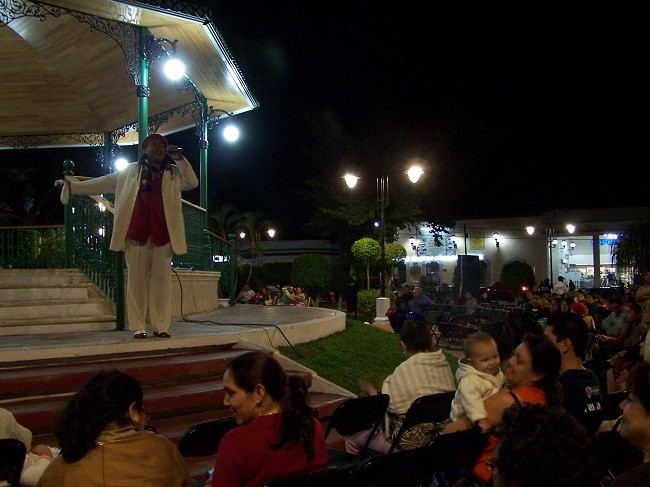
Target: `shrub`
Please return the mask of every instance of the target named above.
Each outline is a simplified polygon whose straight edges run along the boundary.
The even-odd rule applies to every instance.
[[[381,291],[378,289],[373,289],[369,290],[362,290],[357,293],[358,305],[358,310],[360,313],[373,316],[376,311],[376,300],[380,297]],[[391,306],[395,303],[395,296],[391,293],[386,293],[386,297],[390,299]]]
[[[326,256],[318,254],[304,254],[297,257],[294,261],[292,266],[291,275],[292,283],[305,289],[309,296],[316,298],[322,291],[326,290],[330,282],[331,273],[329,263]]]

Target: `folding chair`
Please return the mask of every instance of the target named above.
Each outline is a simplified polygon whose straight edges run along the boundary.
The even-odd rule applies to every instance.
[[[427,446],[410,450],[370,457],[359,465],[354,472],[358,486],[387,487],[422,487],[430,484],[434,471],[431,466],[433,450]]]
[[[187,457],[215,455],[219,444],[225,434],[237,425],[235,417],[230,417],[199,423],[188,428],[182,437],[179,443],[178,448],[182,456]]]
[[[348,399],[337,407],[328,423],[325,433],[326,440],[331,431],[335,430],[340,436],[348,436],[361,431],[370,429],[371,432],[359,455],[353,455],[341,450],[328,449],[329,465],[334,468],[358,464],[367,455],[369,443],[382,420],[389,403],[389,395],[385,394],[376,395]]]
[[[469,472],[474,467],[484,448],[489,435],[488,433],[483,433],[480,428],[472,428],[472,429],[460,431],[448,434],[439,435],[432,439],[426,446],[430,448],[431,452],[431,456],[428,460],[431,465],[433,472],[441,472],[445,474],[447,478],[464,470]]]
[[[346,468],[327,470],[327,471],[265,482],[258,487],[351,487],[355,487],[359,485],[354,474],[353,470]]]
[[[395,448],[398,448],[403,435],[406,431],[415,426],[425,423],[440,423],[448,419],[451,411],[451,404],[455,395],[455,391],[433,394],[420,397],[413,401],[406,414],[403,422],[389,449],[388,453],[392,453]]]
[[[26,446],[19,440],[8,438],[10,439],[0,439],[0,485],[8,485],[12,487],[18,487],[25,459],[26,451]]]

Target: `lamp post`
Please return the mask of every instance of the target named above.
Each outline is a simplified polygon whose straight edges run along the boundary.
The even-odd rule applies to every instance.
[[[389,202],[389,177],[387,171],[382,171],[376,179],[377,197],[377,201],[380,206],[380,276],[380,298],[377,298],[375,323],[387,323],[386,313],[390,306],[390,300],[384,296],[386,291],[385,280],[385,234],[386,228],[385,209]],[[417,183],[424,172],[420,166],[413,166],[406,171],[410,182]],[[351,189],[355,187],[360,178],[355,175],[348,173],[343,176],[347,186]]]

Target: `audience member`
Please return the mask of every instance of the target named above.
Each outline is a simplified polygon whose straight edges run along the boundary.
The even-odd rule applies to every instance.
[[[475,332],[465,339],[463,344],[464,358],[459,359],[459,366],[456,372],[457,389],[452,404],[450,417],[454,421],[462,417],[467,417],[473,425],[477,425],[484,431],[490,430],[491,426],[487,418],[487,413],[483,405],[483,401],[503,388],[505,378],[503,373],[500,369],[500,360],[497,345],[492,336],[485,332]]]
[[[597,464],[594,458],[592,443],[585,431],[575,418],[562,409],[540,405],[526,404],[522,406],[511,406],[504,411],[502,423],[501,440],[494,459],[489,459],[489,465],[494,468],[494,487],[578,487],[596,487],[601,486],[600,480],[604,477],[604,469]]]
[[[92,376],[84,386],[71,398],[54,424],[53,429],[62,452],[51,464],[42,475],[39,485],[43,487],[82,486],[113,486],[138,487],[146,485],[158,485],[191,487],[192,483],[186,464],[177,448],[171,441],[144,428],[148,418],[143,406],[142,390],[136,379],[119,371],[100,371]]]
[[[643,310],[643,315],[642,322],[650,327],[650,270],[648,270],[643,273],[643,284],[637,290],[635,296],[635,301],[640,305]],[[642,352],[645,360],[650,361],[650,340],[645,340]]]
[[[600,358],[609,359],[618,352],[622,348],[621,344],[623,336],[627,330],[628,324],[625,319],[627,312],[627,308],[619,296],[613,295],[608,300],[608,305],[609,315],[601,321],[600,328],[601,334],[597,334],[598,344],[597,354]]]
[[[424,293],[420,286],[415,286],[413,290],[413,296],[412,300],[408,304],[408,311],[407,315],[409,319],[414,320],[422,320],[425,318],[426,310],[426,306],[430,304],[430,300]]]
[[[600,390],[599,380],[593,371],[583,366],[583,362],[589,341],[588,325],[577,315],[571,314],[555,320],[550,321],[545,329],[545,333],[561,352],[561,362],[559,380],[563,388],[563,407],[581,422],[590,436],[595,434],[603,420],[604,404]]]
[[[558,276],[558,280],[553,287],[553,291],[560,295],[560,296],[564,296],[569,290],[569,287],[562,276]]]
[[[552,290],[552,287],[549,278],[544,278],[540,283],[539,287],[538,289],[540,293],[545,294],[550,294]]]
[[[260,290],[255,296],[255,304],[262,305],[273,305],[273,300],[271,294],[266,286],[261,286]]]
[[[641,346],[646,338],[648,329],[648,325],[642,322],[643,309],[636,303],[631,303],[628,308],[625,318],[627,325],[627,330],[621,337],[621,345],[622,349],[613,356],[610,360],[611,367],[607,372],[607,382],[608,392],[614,392],[624,389],[629,371],[634,365],[643,360],[643,351]]]
[[[599,304],[596,298],[596,294],[589,293],[585,295],[585,300],[584,304],[586,305],[588,309],[589,315],[594,316],[597,308],[599,307]]]
[[[588,325],[590,329],[594,331],[596,330],[595,326],[595,322],[593,318],[588,313],[588,307],[582,302],[578,301],[570,304],[570,312],[578,316]]]
[[[301,287],[299,286],[295,286],[294,289],[293,297],[293,301],[291,304],[295,306],[306,306],[307,304],[307,296],[302,291]]]
[[[611,483],[610,487],[638,487],[650,485],[650,362],[644,361],[633,368],[629,375],[627,384],[628,396],[620,405],[622,412],[622,420],[620,426],[620,435],[643,452],[643,463],[639,466],[626,471],[618,475]]]
[[[432,353],[432,337],[430,328],[422,321],[406,320],[400,332],[400,343],[407,358],[383,382],[381,392],[390,396],[390,400],[384,422],[369,443],[370,450],[385,454],[389,449],[403,422],[406,412],[414,400],[422,396],[438,393],[455,391],[456,386],[450,366],[441,349]],[[350,436],[346,439],[345,448],[349,453],[359,454],[372,430],[366,430]],[[422,430],[415,428],[406,432],[400,446],[404,449],[421,446]],[[377,389],[371,384],[365,381],[360,381],[360,388],[365,395],[377,395]]]
[[[241,290],[236,299],[237,302],[241,304],[251,304],[255,302],[255,292],[251,288],[249,284],[244,284]]]
[[[398,293],[398,295],[395,306],[395,313],[389,317],[389,321],[395,333],[399,333],[404,322],[407,316],[409,304],[413,298],[413,294],[408,284],[404,283],[401,288],[401,292]]]
[[[52,447],[42,444],[36,445],[32,447],[32,432],[27,428],[19,424],[11,412],[0,407],[0,439],[16,439],[24,444],[27,452],[25,458],[20,478],[20,487],[33,487],[37,485],[40,478],[45,470],[53,459],[57,457],[60,452],[58,448]]]
[[[471,290],[467,290],[464,295],[465,299],[463,304],[466,307],[465,312],[466,315],[473,315],[478,307],[478,301]]]
[[[293,296],[294,290],[293,286],[290,285],[283,289],[282,292],[280,299],[280,303],[283,305],[288,305],[293,304],[294,300]]]
[[[514,355],[510,358],[505,375],[509,389],[504,389],[489,397],[484,401],[489,423],[494,427],[489,436],[487,443],[472,472],[475,478],[484,483],[490,482],[492,475],[492,471],[485,462],[494,456],[500,438],[494,431],[501,423],[504,410],[515,403],[527,403],[557,406],[561,405],[561,386],[558,381],[561,360],[559,351],[549,338],[543,335],[528,334],[524,336]],[[469,420],[462,418],[444,427],[443,434],[471,428],[472,424]]]
[[[249,352],[230,361],[223,378],[225,394],[224,405],[233,411],[238,426],[227,433],[220,442],[216,456],[211,486],[239,486],[256,487],[267,481],[326,470],[328,457],[323,428],[308,403],[306,382],[299,375],[287,375],[276,359],[264,352]]]

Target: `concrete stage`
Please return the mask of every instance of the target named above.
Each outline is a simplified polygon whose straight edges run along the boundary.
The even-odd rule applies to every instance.
[[[132,331],[119,331],[3,336],[0,341],[0,365],[9,363],[13,365],[53,359],[58,361],[78,357],[158,353],[185,348],[213,346],[231,346],[241,340],[263,346],[276,348],[288,344],[287,339],[292,344],[304,343],[345,329],[346,313],[330,309],[309,307],[240,305],[225,307],[211,312],[196,314],[174,319],[169,331],[172,337],[168,339],[153,337],[151,328],[147,330],[150,337],[144,340],[134,339]]]

